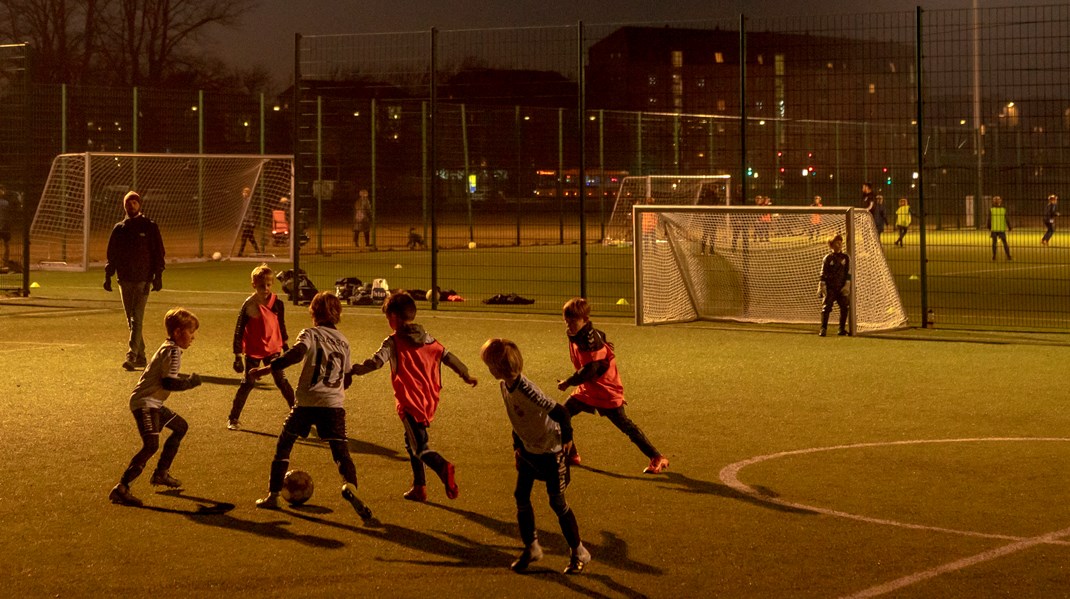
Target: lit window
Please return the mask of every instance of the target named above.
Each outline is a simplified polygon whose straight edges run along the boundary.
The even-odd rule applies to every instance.
[[[682,51],[672,51],[672,66],[675,68],[679,68],[683,66],[683,55]]]
[[[656,86],[657,84],[657,78],[655,75],[652,75],[648,76],[648,85],[651,86]]]
[[[764,65],[764,55],[758,53],[757,58],[757,63],[760,65]]]
[[[703,78],[699,78],[696,83],[697,87],[702,88],[706,87],[705,86],[705,79]]]
[[[726,111],[726,101],[723,99],[718,99],[716,105],[717,103],[717,110],[722,112]]]
[[[724,62],[724,57],[722,52],[715,52],[714,58],[716,63],[720,64]]]
[[[870,83],[868,87],[868,91],[871,95],[876,93],[876,84],[874,83]]]

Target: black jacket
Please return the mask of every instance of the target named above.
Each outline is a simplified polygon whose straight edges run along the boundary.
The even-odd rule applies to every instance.
[[[106,276],[110,278],[113,274],[117,274],[120,282],[150,282],[165,269],[165,252],[159,229],[156,223],[142,214],[133,217],[124,219],[114,226],[109,239],[107,251],[107,263],[105,267]]]

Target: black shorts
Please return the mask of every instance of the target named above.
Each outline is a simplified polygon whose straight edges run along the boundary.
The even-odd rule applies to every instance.
[[[525,475],[535,480],[547,482],[547,489],[558,489],[560,493],[564,493],[570,482],[570,470],[568,462],[563,452],[541,454],[532,454],[521,448],[517,462],[517,468],[520,475]]]
[[[156,435],[160,434],[165,426],[172,420],[178,416],[167,407],[153,408],[146,407],[137,409],[132,411],[140,436],[152,435]]]
[[[343,441],[347,439],[346,430],[346,413],[344,408],[312,407],[297,406],[291,410],[284,422],[283,431],[299,437],[305,438],[310,434],[311,428],[315,424],[320,439],[328,441],[335,440]]]

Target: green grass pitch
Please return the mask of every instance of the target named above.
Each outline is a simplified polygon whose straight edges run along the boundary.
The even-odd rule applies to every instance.
[[[1070,340],[1065,334],[1023,335],[912,330],[876,337],[818,338],[810,328],[725,326],[708,323],[639,328],[622,316],[593,315],[616,346],[630,414],[673,463],[663,476],[643,475],[646,458],[605,419],[583,414],[574,421],[584,466],[574,469],[568,496],[594,560],[583,575],[566,578],[567,548],[540,486],[532,495],[546,557],[526,576],[507,569],[520,549],[512,493],[514,476],[509,429],[497,385],[477,358],[478,348],[488,336],[512,337],[524,352],[527,375],[561,402],[553,382],[571,372],[562,322],[557,315],[423,309],[417,318],[481,378],[474,390],[445,370],[441,408],[430,431],[433,445],[456,464],[461,496],[452,502],[433,484],[427,505],[403,501],[411,477],[386,371],[357,379],[347,395],[349,435],[363,496],[380,523],[366,527],[339,494],[341,482],[324,444],[311,440],[296,446],[291,463],[314,476],[316,492],[306,506],[265,513],[252,505],[266,490],[268,469],[286,405],[266,381],[252,393],[237,433],[224,426],[238,377],[231,370],[231,337],[251,263],[169,266],[163,291],[150,297],[145,342],[154,350],[164,337],[162,315],[169,306],[186,305],[203,324],[182,365],[210,381],[198,389],[172,395],[167,404],[191,423],[172,472],[186,484],[181,494],[153,493],[145,473],[132,488],[147,503],[143,510],[111,505],[106,496],[140,443],[126,403],[138,375],[121,370],[126,337],[119,297],[99,290],[99,274],[33,273],[40,286],[30,298],[0,300],[0,528],[4,534],[4,595],[14,597],[205,597],[209,596],[406,597],[845,597],[1064,596],[1070,586],[1070,510],[1065,473],[1070,465],[1070,416],[1065,403]],[[389,331],[378,308],[350,307],[340,323],[358,360],[370,355]],[[287,306],[291,336],[309,323],[305,309]]]

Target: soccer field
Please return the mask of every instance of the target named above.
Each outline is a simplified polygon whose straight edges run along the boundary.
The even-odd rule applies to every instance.
[[[252,505],[262,495],[286,404],[266,382],[253,391],[237,432],[224,426],[238,378],[230,369],[232,328],[247,287],[247,264],[169,266],[163,291],[149,298],[145,342],[154,349],[163,339],[162,313],[183,304],[201,318],[201,330],[183,360],[184,371],[201,373],[207,384],[170,397],[167,404],[191,423],[172,472],[186,484],[181,493],[153,493],[145,473],[132,488],[147,504],[141,509],[111,505],[106,496],[140,443],[126,402],[138,375],[121,370],[126,332],[118,296],[99,290],[99,273],[38,273],[34,296],[0,301],[0,477],[0,522],[9,541],[4,552],[6,594],[15,597],[73,596],[184,597],[216,596],[505,597],[864,597],[1063,596],[1070,587],[1070,511],[1065,482],[1070,459],[1070,414],[1063,408],[1070,338],[1062,334],[1012,335],[913,330],[878,337],[818,338],[809,328],[724,326],[707,323],[637,328],[627,318],[593,315],[616,347],[630,414],[672,463],[666,475],[643,475],[646,458],[604,419],[584,414],[574,420],[584,466],[574,469],[568,496],[594,560],[584,575],[566,577],[567,549],[541,487],[532,496],[546,557],[526,576],[507,568],[520,549],[512,491],[515,478],[508,423],[497,386],[478,359],[478,348],[488,336],[512,337],[524,352],[527,375],[560,402],[553,382],[571,373],[563,324],[557,315],[424,309],[417,318],[481,379],[473,390],[446,370],[442,403],[430,435],[434,446],[456,464],[461,497],[450,502],[438,486],[430,486],[428,504],[403,501],[411,477],[387,374],[381,371],[357,380],[347,394],[349,436],[364,498],[378,520],[366,526],[339,495],[341,482],[325,444],[312,439],[295,447],[292,465],[312,473],[317,490],[306,506],[265,513]],[[358,361],[371,354],[390,330],[375,307],[349,307],[340,323]],[[287,320],[292,336],[309,321],[303,308],[290,307]]]

